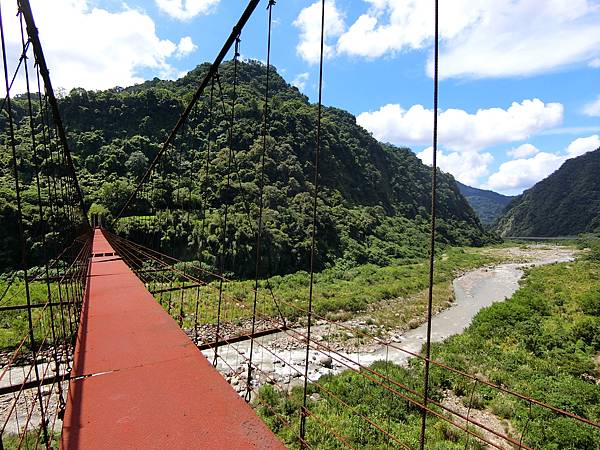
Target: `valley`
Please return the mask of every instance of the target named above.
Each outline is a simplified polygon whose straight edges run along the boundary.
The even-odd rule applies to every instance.
[[[517,290],[525,269],[572,260],[576,251],[571,247],[533,245],[529,246],[477,249],[476,252],[486,253],[503,262],[469,270],[450,281],[451,293],[446,292],[446,283],[436,283],[434,290],[437,300],[432,325],[432,342],[442,342],[451,336],[461,333],[480,310],[500,301],[510,298]],[[412,354],[419,354],[425,341],[426,329],[424,307],[418,308],[427,292],[418,292],[407,297],[390,299],[370,305],[369,312],[357,311],[351,319],[331,324],[317,317],[312,331],[317,342],[325,342],[343,358],[350,362],[356,361],[367,366],[379,361],[405,365]],[[274,383],[294,387],[293,378],[298,379],[304,364],[305,348],[292,336],[303,331],[301,327],[287,332],[276,333],[260,339],[260,345],[255,354],[261,369],[269,378],[257,379],[257,384]],[[229,380],[238,379],[232,383],[242,392],[245,388],[239,379],[244,376],[244,366],[240,364],[240,354],[249,354],[249,342],[227,345],[219,353],[221,358],[217,367]],[[323,376],[340,373],[346,367],[315,352],[310,356],[309,373],[313,381]],[[212,351],[204,350],[205,355],[210,359]],[[439,301],[446,296],[446,302]],[[237,368],[233,373],[231,367]]]
[[[565,160],[560,168],[516,197],[458,183],[452,174],[426,164],[425,152],[380,140],[355,114],[314,102],[273,67],[258,60],[240,60],[235,35],[236,50],[231,61],[199,65],[173,80],[151,79],[134,85],[100,90],[75,88],[61,96],[55,115],[63,118],[67,132],[59,150],[42,101],[32,106],[29,96],[16,95],[0,119],[0,139],[13,149],[2,154],[0,172],[0,309],[1,413],[4,420],[0,441],[5,447],[36,446],[43,430],[60,439],[65,404],[61,396],[68,386],[101,383],[135,369],[171,363],[171,356],[185,347],[188,355],[175,363],[181,372],[162,370],[160,376],[185,375],[187,357],[215,377],[222,395],[235,413],[243,411],[269,436],[291,448],[306,447],[305,431],[316,448],[416,448],[426,440],[430,449],[524,448],[598,450],[600,439],[600,252],[599,149]],[[121,342],[86,339],[102,326],[113,326],[94,310],[98,297],[121,325],[125,313],[141,334],[170,336],[179,346],[162,352],[160,360],[124,325],[102,336],[120,335]],[[113,355],[124,348],[149,363],[129,368],[127,356],[113,369],[80,374],[67,383],[54,372],[71,372],[78,356],[85,361],[86,345],[111,369]],[[178,387],[163,381],[158,392],[162,400]],[[550,239],[541,243],[502,240],[512,236]],[[128,286],[112,285],[107,279],[127,280]],[[559,236],[573,237],[557,244],[550,240]],[[545,105],[539,100],[511,105]],[[151,315],[135,314],[140,304]],[[119,396],[118,385],[106,390]],[[433,322],[428,340],[428,314]]]

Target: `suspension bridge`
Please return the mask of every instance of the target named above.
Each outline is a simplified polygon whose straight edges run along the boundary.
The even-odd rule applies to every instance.
[[[0,21],[5,95],[0,108],[9,139],[2,144],[8,151],[16,203],[15,218],[19,264],[0,303],[0,313],[24,320],[11,352],[3,357],[0,375],[0,448],[284,448],[284,442],[274,434],[293,436],[288,446],[316,448],[326,435],[329,447],[360,447],[340,424],[329,422],[318,413],[315,402],[326,402],[329,408],[343,412],[348,422],[360,424],[361,433],[380,436],[381,448],[426,448],[431,421],[442,422],[478,445],[501,449],[530,449],[526,427],[516,432],[493,427],[471,412],[476,391],[493,390],[528,407],[529,413],[560,417],[587,433],[598,433],[599,424],[581,415],[543,402],[505,386],[430,358],[436,203],[436,161],[432,169],[431,245],[427,341],[422,353],[412,352],[367,330],[320,316],[313,308],[321,137],[325,5],[322,1],[320,74],[315,133],[307,298],[300,303],[278,298],[270,285],[264,230],[265,156],[268,152],[272,17],[275,1],[250,0],[217,56],[203,76],[184,111],[114,218],[89,215],[29,1],[0,2]],[[235,149],[235,127],[240,37],[248,20],[263,2],[267,12],[264,104],[262,109],[259,193],[250,201],[241,185]],[[161,185],[167,160],[177,167],[169,207],[182,222],[192,216],[206,227],[206,198],[212,154],[224,147],[228,167],[220,187],[219,239],[214,266],[175,258],[151,227],[160,209]],[[377,387],[386,395],[381,401],[421,413],[419,439],[408,438],[401,433],[402,424],[391,423],[390,418],[372,416],[353,399],[331,391],[309,364],[317,359],[361,378],[365,388]],[[232,195],[243,195],[243,215],[254,239],[254,282],[245,284],[243,296],[228,274],[235,260],[232,244],[235,234],[231,221]],[[422,365],[422,379],[410,386],[379,367],[360,363],[360,342],[363,338],[404,353]],[[432,373],[461,379],[471,395],[465,411],[430,396]],[[285,393],[299,392],[298,402],[289,402],[299,420],[292,422],[267,401],[261,401],[261,391],[266,385]],[[181,165],[182,152],[198,145],[196,126],[202,113],[210,125],[198,166]],[[313,333],[316,322],[332,335],[341,333],[358,338],[357,351],[351,355]],[[233,89],[224,93],[218,69],[233,49]],[[435,0],[434,153],[437,148],[437,92],[438,8]],[[16,110],[12,102],[15,79],[25,82],[26,111]],[[7,29],[20,35],[19,55],[13,62],[5,42]],[[216,143],[212,130],[218,121],[228,124],[227,142]],[[199,205],[192,201],[190,185],[200,178],[203,195]],[[267,344],[276,336],[292,344],[280,352]],[[277,378],[271,368],[276,364],[287,368],[287,377]],[[269,419],[270,428],[256,412],[259,408]],[[200,248],[208,245],[200,235]]]

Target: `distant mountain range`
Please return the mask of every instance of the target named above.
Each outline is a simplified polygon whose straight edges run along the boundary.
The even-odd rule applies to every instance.
[[[503,236],[551,237],[576,235],[580,233],[600,231],[600,148],[575,158],[567,160],[558,170],[526,191],[511,202],[494,228]]]
[[[515,197],[513,196],[507,196],[488,190],[484,190],[465,185],[457,181],[457,184],[461,193],[467,200],[480,219],[483,224],[488,227],[494,224],[506,207]]]

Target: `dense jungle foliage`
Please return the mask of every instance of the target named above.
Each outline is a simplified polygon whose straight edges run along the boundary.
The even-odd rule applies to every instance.
[[[432,358],[460,370],[526,395],[596,422],[600,419],[600,247],[597,243],[589,254],[575,262],[555,264],[530,269],[519,290],[507,301],[495,304],[480,311],[465,332],[432,347]],[[378,449],[398,447],[357,415],[366,416],[412,448],[418,448],[421,410],[358,373],[348,370],[338,375],[327,375],[309,386],[309,410],[330,427],[341,432],[344,439],[353,447]],[[482,411],[498,420],[509,435],[534,449],[600,450],[600,430],[575,421],[523,400],[436,367],[431,367],[432,398],[437,401],[454,396],[467,408]],[[264,387],[256,404],[265,421],[292,447],[298,447],[297,435],[298,412],[302,403],[302,388],[294,388],[289,396],[268,385]],[[488,447],[442,420],[430,416],[427,449],[482,449]],[[390,377],[394,382],[422,391],[422,361],[413,359],[407,368],[381,361],[374,364],[373,369]],[[340,444],[315,418],[308,417],[310,445],[316,448],[338,449]],[[341,408],[335,396],[346,402],[348,406]],[[293,425],[287,427],[284,420]]]
[[[119,233],[140,242],[147,242],[181,258],[200,260],[214,267],[221,239],[224,204],[228,205],[227,243],[230,254],[226,267],[243,277],[253,273],[262,144],[265,66],[258,62],[246,62],[239,65],[234,127],[230,130],[230,122],[234,64],[229,62],[221,65],[220,82],[208,87],[188,120],[136,201],[114,225]],[[426,256],[430,192],[430,171],[410,150],[379,143],[356,123],[354,115],[328,106],[323,113],[317,255],[318,269],[343,261],[348,264],[410,262]],[[75,89],[59,101],[80,181],[90,210],[103,216],[104,225],[110,224],[157,152],[209,67],[204,63],[177,81],[152,80],[132,87],[98,91]],[[308,267],[317,107],[276,73],[272,73],[270,109],[264,182],[265,226],[264,239],[265,272],[288,273]],[[490,239],[450,175],[439,174],[439,242],[460,245],[479,245]],[[3,154],[3,170],[0,181],[0,226],[9,232],[3,235],[0,270],[13,265],[14,194],[7,154]],[[18,120],[25,122],[25,98],[16,98],[13,107]],[[27,148],[27,131],[19,130],[19,146]],[[230,161],[229,146],[235,159]]]
[[[504,236],[524,236],[543,237],[572,236],[582,233],[592,233],[600,231],[600,179],[598,175],[600,168],[600,148],[566,161],[558,170],[517,197],[510,203],[496,225],[497,231]]]

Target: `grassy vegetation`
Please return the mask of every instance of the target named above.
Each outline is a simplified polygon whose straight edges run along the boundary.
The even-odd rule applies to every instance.
[[[597,422],[600,420],[600,248],[576,262],[550,265],[530,270],[517,293],[508,301],[495,304],[481,311],[465,332],[433,347],[433,357],[447,364]],[[382,387],[353,372],[348,371],[339,375],[322,377],[319,381],[320,386],[311,386],[311,392],[318,392],[321,400],[309,402],[309,409],[328,426],[338,431],[353,446],[365,448],[387,448],[396,446],[357,415],[367,416],[414,448],[418,444],[419,410],[405,401],[394,397]],[[434,367],[432,371],[432,397],[441,402],[449,391],[463,400],[463,404],[482,411],[505,424],[504,432],[537,449],[600,449],[600,431],[486,387]],[[302,399],[300,389],[295,389],[287,396],[266,385],[262,391],[256,407],[265,420],[291,447],[297,446],[298,414]],[[428,424],[428,449],[482,448],[475,440],[440,420],[430,418]],[[422,367],[419,361],[412,361],[407,368],[379,362],[373,368],[412,388],[421,389]],[[326,449],[339,447],[339,443],[315,417],[308,419],[308,432],[310,446]],[[328,390],[351,406],[342,407],[330,394]],[[286,427],[273,410],[290,422],[291,427]]]
[[[11,348],[18,344],[28,331],[28,319],[27,310],[17,310],[13,311],[3,311],[0,317],[0,349],[4,349]],[[24,283],[20,280],[15,280],[8,290],[1,304],[3,306],[25,305],[26,303]],[[32,283],[30,286],[31,303],[44,303],[46,298],[46,285],[42,283]],[[0,292],[4,292],[8,285],[8,281],[0,281]],[[32,318],[36,321],[42,309],[34,309]]]
[[[383,267],[368,264],[348,269],[340,268],[327,269],[316,275],[313,306],[316,314],[335,320],[346,320],[376,304],[378,308],[374,315],[380,318],[383,325],[398,326],[424,314],[425,304],[422,294],[428,283],[428,268],[425,262],[411,264],[395,265]],[[490,253],[483,254],[480,249],[466,248],[449,248],[437,258],[435,282],[439,289],[436,296],[436,306],[441,309],[452,298],[451,281],[462,271],[497,262],[500,258]],[[301,309],[306,307],[309,287],[309,276],[305,271],[270,278],[269,283],[285,317],[292,320],[300,319],[304,314]],[[231,322],[252,316],[254,280],[226,282],[224,289],[223,317]],[[201,323],[213,323],[216,319],[216,302],[219,284],[214,282],[208,287],[199,290],[191,289],[183,292],[184,327],[192,327],[197,295],[201,300]],[[260,282],[259,313],[275,318],[279,313],[267,289],[267,280]],[[173,313],[178,313],[182,300],[180,292],[157,294],[160,302]],[[381,307],[383,302],[404,298],[402,302],[393,302],[394,313],[391,317],[385,313],[390,308]],[[153,289],[169,287],[168,283],[149,286]]]
[[[14,348],[20,344],[24,337],[28,335],[28,314],[26,309],[4,311],[0,312],[0,351],[6,351]],[[1,307],[26,305],[25,285],[22,278],[17,278],[11,283],[8,278],[0,278],[0,293],[6,293],[0,303]],[[51,344],[52,340],[50,329],[50,308],[32,308],[32,319],[34,326],[34,337],[38,343],[46,337],[45,345]],[[29,286],[31,304],[45,304],[48,298],[47,287],[44,282],[32,282]],[[52,283],[51,288],[52,302],[58,302],[58,285]],[[57,331],[60,340],[63,334],[62,323],[56,321]],[[59,306],[54,306],[54,320],[60,320]],[[68,334],[68,318],[65,311],[65,325]],[[28,338],[25,342],[26,349],[31,346]],[[65,295],[63,286],[63,295]]]
[[[34,428],[26,432],[25,436],[21,440],[21,436],[14,434],[2,435],[2,442],[4,450],[14,450],[24,448],[28,449],[49,448],[53,449],[60,447],[60,441],[61,433],[57,432],[52,433],[52,435],[49,439],[49,443],[47,446],[43,441],[42,435],[40,437],[41,429],[39,428]]]

